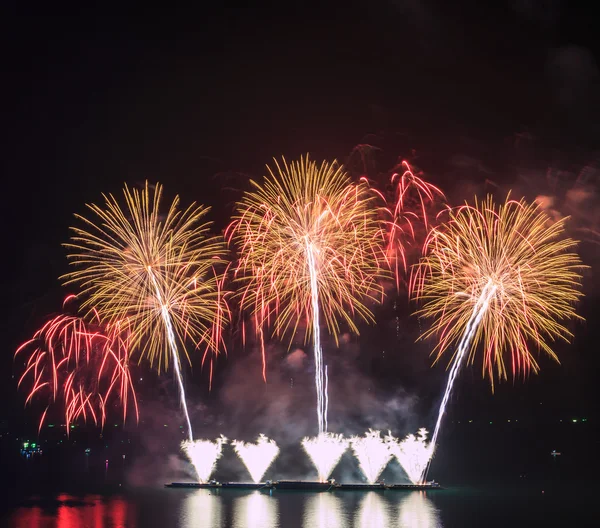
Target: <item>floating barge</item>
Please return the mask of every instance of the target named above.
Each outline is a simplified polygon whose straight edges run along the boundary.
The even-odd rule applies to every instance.
[[[294,481],[282,480],[273,482],[274,489],[279,490],[315,491],[328,491],[334,489],[336,485],[334,482],[305,481]]]
[[[351,483],[349,484],[337,483],[333,486],[336,491],[338,490],[361,491],[383,491],[388,488],[382,483],[367,484],[363,483]]]
[[[411,491],[409,490],[418,491],[440,490],[445,489],[437,483],[433,482],[422,484],[394,484],[386,485],[386,489],[393,490],[404,490]]]
[[[279,481],[267,481],[263,483],[251,483],[229,482],[222,483],[215,481],[211,481],[207,483],[184,483],[176,482],[165,484],[165,487],[172,488],[203,489],[234,489],[257,490],[266,489],[270,490],[313,491],[317,492],[324,491],[383,491],[387,490],[406,491],[421,491],[438,490],[443,489],[438,483],[432,482],[421,484],[387,484],[383,483],[367,484],[354,483],[348,484],[339,483],[333,480],[325,482],[311,481],[301,481],[281,480]]]
[[[165,484],[165,487],[170,488],[204,489],[242,489],[251,490],[270,489],[273,487],[273,483],[269,481],[262,483],[226,482],[222,483],[215,481],[210,481],[207,483],[190,483],[174,482]]]
[[[227,482],[221,483],[221,488],[234,489],[249,489],[253,490],[268,489],[273,489],[273,483],[269,481],[262,483],[253,483],[231,482]]]
[[[221,484],[217,482],[212,482],[206,483],[173,482],[165,485],[165,487],[170,488],[175,488],[196,489],[209,489],[220,488]]]

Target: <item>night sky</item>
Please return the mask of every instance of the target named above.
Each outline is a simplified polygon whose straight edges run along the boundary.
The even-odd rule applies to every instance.
[[[472,198],[472,190],[505,193],[511,186],[529,198],[558,190],[545,187],[550,168],[577,175],[586,166],[594,173],[586,189],[592,194],[580,219],[582,228],[594,230],[597,204],[600,72],[592,13],[566,8],[566,1],[499,1],[495,10],[481,2],[405,1],[345,3],[334,8],[280,4],[278,9],[205,9],[174,15],[145,9],[129,13],[74,12],[63,16],[42,16],[32,7],[0,8],[1,69],[1,146],[3,259],[0,376],[0,419],[20,424],[24,395],[16,392],[12,354],[18,344],[28,338],[48,313],[58,310],[64,294],[56,278],[67,270],[64,248],[73,213],[83,211],[85,202],[98,201],[102,192],[118,192],[124,182],[161,181],[168,197],[180,194],[185,205],[194,200],[213,206],[212,220],[222,229],[249,176],[260,177],[273,156],[294,157],[310,151],[312,157],[345,160],[356,145],[368,143],[380,147],[380,170],[389,169],[399,155],[412,160],[455,201]],[[588,295],[580,310],[589,321],[573,326],[577,338],[572,346],[559,346],[562,368],[542,359],[542,374],[526,383],[505,383],[493,397],[477,366],[464,372],[455,398],[478,416],[545,404],[551,414],[578,415],[597,412],[598,281],[592,268],[583,285]],[[440,394],[444,376],[441,366],[429,371],[425,348],[392,363],[402,370],[397,379],[428,396]],[[581,249],[588,265],[598,265],[598,239],[589,239]],[[525,181],[521,176],[525,169],[535,176]]]

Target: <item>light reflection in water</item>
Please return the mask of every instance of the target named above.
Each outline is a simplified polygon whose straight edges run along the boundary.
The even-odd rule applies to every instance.
[[[213,527],[222,526],[222,499],[214,490],[206,489],[198,489],[188,494],[185,499],[180,512],[180,526],[183,528],[208,527]]]
[[[279,525],[277,505],[277,501],[266,492],[255,491],[250,494],[235,499],[233,510],[233,528],[275,528]]]
[[[29,508],[19,508],[11,515],[10,522],[10,526],[17,528],[23,527],[32,528],[41,528],[46,525],[43,512],[41,508],[37,506]]]
[[[341,528],[347,525],[343,521],[341,500],[333,494],[328,492],[322,492],[310,495],[308,499],[305,507],[302,526],[305,528]]]
[[[388,510],[388,506],[384,501],[380,492],[367,492],[361,502],[357,513],[355,517],[355,521],[354,525],[358,528],[374,528],[387,527],[391,525],[390,520],[390,516]]]
[[[441,528],[442,526],[438,510],[423,491],[416,491],[408,494],[402,501],[399,508],[399,527],[404,528]]]
[[[9,519],[9,526],[16,528],[79,528],[83,527],[96,528],[136,528],[135,506],[118,496],[107,500],[97,495],[91,495],[84,497],[76,497],[65,494],[59,494],[54,500],[57,504],[53,507],[52,500],[48,500],[44,508],[37,506],[23,507],[16,509]]]
[[[307,528],[367,528],[398,526],[404,528],[442,528],[442,523],[439,511],[424,492],[387,491],[383,492],[342,492],[298,493],[273,492],[273,496],[263,491],[246,492],[242,491],[198,489],[194,490],[177,490],[176,494],[163,494],[162,499],[157,495],[129,497],[115,496],[111,497],[59,495],[52,499],[35,499],[27,506],[16,509],[8,519],[8,526],[14,528],[136,528],[138,514],[152,501],[151,512],[156,505],[162,512],[157,518],[153,512],[143,525],[155,527],[176,526],[183,528],[205,528],[229,526],[236,528],[278,528],[283,519],[288,519],[284,528],[300,526]]]

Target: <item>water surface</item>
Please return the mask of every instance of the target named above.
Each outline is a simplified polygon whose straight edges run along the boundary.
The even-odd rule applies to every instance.
[[[227,527],[244,528],[277,527],[293,528],[298,527],[332,528],[411,527],[417,528],[487,526],[595,526],[599,519],[594,500],[596,493],[590,489],[539,490],[534,485],[520,488],[454,488],[426,492],[408,491],[346,491],[324,492],[160,489],[132,489],[110,494],[61,494],[29,497],[5,512],[2,519],[4,525],[13,528],[52,528]]]

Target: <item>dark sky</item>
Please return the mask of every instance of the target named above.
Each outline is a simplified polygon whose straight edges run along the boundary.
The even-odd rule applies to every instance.
[[[436,2],[417,0],[290,6],[280,2],[278,9],[206,9],[175,13],[147,10],[114,13],[79,10],[68,15],[43,15],[31,6],[0,8],[1,110],[3,252],[0,396],[20,408],[12,376],[12,351],[42,320],[45,314],[58,308],[62,295],[56,278],[67,269],[61,243],[67,239],[72,214],[104,192],[117,192],[124,181],[161,180],[169,196],[179,193],[186,203],[194,199],[215,207],[213,218],[222,225],[248,174],[259,175],[272,156],[310,153],[317,158],[346,158],[355,145],[373,140],[392,158],[420,152],[431,179],[462,199],[464,181],[477,187],[489,176],[471,172],[458,178],[447,161],[459,154],[491,168],[493,181],[501,186],[514,184],[514,170],[505,171],[518,136],[535,137],[535,154],[526,161],[543,173],[554,158],[573,166],[595,160],[598,139],[599,49],[591,12],[574,9],[559,1],[496,2],[493,9],[480,2]],[[577,345],[563,352],[574,356],[561,371],[550,367],[546,383],[541,377],[525,390],[534,398],[562,391],[572,393],[569,407],[586,407],[596,394],[591,371],[599,365],[590,350],[597,337],[594,294],[584,308],[589,322],[577,328]],[[518,396],[507,391],[496,400],[513,407]]]

